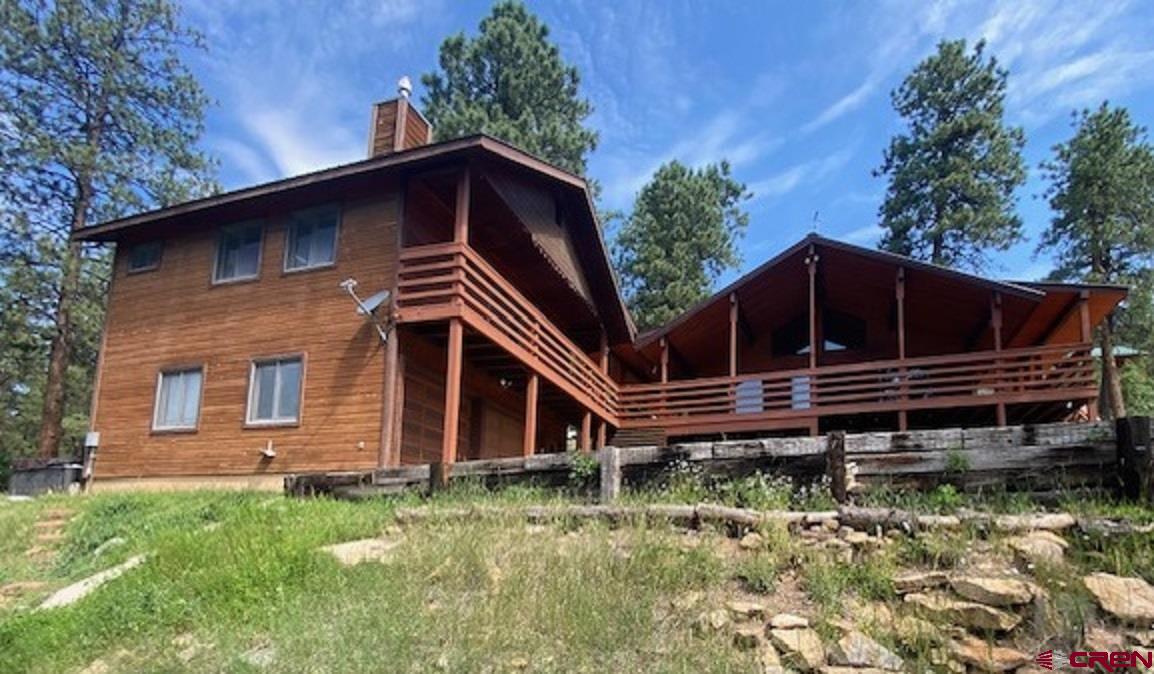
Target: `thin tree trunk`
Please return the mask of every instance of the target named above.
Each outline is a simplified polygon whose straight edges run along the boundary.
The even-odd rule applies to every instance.
[[[1100,332],[1101,353],[1103,378],[1109,402],[1109,414],[1112,418],[1117,419],[1126,417],[1125,402],[1120,378],[1114,354],[1113,333],[1113,315],[1103,322]]]

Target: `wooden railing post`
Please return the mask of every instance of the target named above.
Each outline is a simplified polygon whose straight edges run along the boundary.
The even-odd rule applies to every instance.
[[[1002,298],[1000,292],[994,292],[991,297],[991,326],[993,333],[994,349],[999,355],[995,360],[995,383],[993,388],[995,396],[999,399],[996,405],[996,425],[1004,428],[1007,424],[1005,403],[1001,399],[1004,395],[1009,382],[1003,381],[1003,370],[1000,355],[1002,349]]]
[[[601,449],[599,453],[600,465],[600,502],[605,503],[610,503],[616,500],[620,494],[622,479],[620,448],[609,446]]]
[[[848,499],[848,487],[845,454],[845,445],[846,435],[844,431],[831,431],[827,437],[827,449],[826,453],[827,465],[827,473],[830,479],[830,486],[831,494],[835,501],[840,504],[846,503]]]
[[[1123,497],[1132,500],[1140,501],[1154,506],[1154,435],[1151,417],[1128,417],[1116,420],[1115,425],[1116,430],[1117,456],[1116,464]]]
[[[539,382],[538,374],[531,372],[528,379],[526,393],[525,420],[523,442],[523,456],[527,457],[533,455],[536,449]]]
[[[898,412],[898,421],[899,431],[904,432],[908,430],[908,413],[905,407],[908,401],[909,388],[908,383],[908,369],[905,364],[906,354],[905,305],[905,267],[899,267],[896,280],[895,295],[897,307],[897,327],[898,357],[901,364],[899,368],[899,396],[901,407]]]

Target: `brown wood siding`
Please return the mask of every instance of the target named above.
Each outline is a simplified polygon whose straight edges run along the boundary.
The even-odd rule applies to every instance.
[[[345,278],[356,277],[362,297],[393,285],[396,258],[396,187],[388,187],[388,197],[343,204],[335,266],[294,273],[283,273],[286,213],[273,213],[265,221],[259,280],[212,286],[211,273],[219,223],[206,223],[203,230],[164,242],[163,262],[157,271],[126,275],[124,255],[118,251],[108,309],[105,351],[94,426],[102,435],[95,466],[96,478],[148,476],[218,475],[374,468],[380,451],[385,348],[370,325],[356,313],[351,300],[337,285]],[[245,420],[251,359],[274,355],[300,353],[305,357],[300,425],[274,428],[245,428]],[[161,434],[151,430],[158,370],[181,365],[204,365],[203,398],[197,431]],[[271,440],[278,455],[264,460],[259,451]]]
[[[429,127],[427,123],[415,109],[410,106],[406,116],[402,142],[403,149],[409,149],[429,143]]]
[[[374,127],[372,131],[372,138],[371,157],[390,153],[395,151],[395,146],[397,107],[396,100],[377,104],[374,116]]]

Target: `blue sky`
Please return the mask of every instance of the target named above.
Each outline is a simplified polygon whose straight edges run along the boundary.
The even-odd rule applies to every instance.
[[[742,246],[746,271],[816,227],[823,235],[872,246],[880,234],[875,222],[885,182],[870,175],[900,123],[890,106],[889,93],[941,38],[987,38],[992,53],[1010,70],[1007,121],[1025,128],[1030,179],[1017,196],[1030,241],[994,258],[993,277],[1037,279],[1049,271],[1049,261],[1033,255],[1036,237],[1050,219],[1038,164],[1070,131],[1070,112],[1108,100],[1128,107],[1139,123],[1154,127],[1154,9],[1148,2],[985,1],[981,2],[694,2],[670,0],[618,0],[601,2],[529,2],[530,8],[548,24],[566,59],[580,68],[583,90],[596,109],[589,123],[601,132],[600,145],[590,160],[590,174],[602,182],[606,207],[628,209],[638,189],[661,163],[674,158],[695,165],[727,158],[755,196],[747,205],[752,220]],[[221,180],[230,189],[364,158],[371,102],[392,96],[399,75],[417,76],[436,67],[439,42],[450,33],[473,33],[490,3],[443,0],[392,0],[302,3],[295,7],[272,0],[194,0],[185,4],[186,20],[206,34],[209,51],[190,62],[217,105],[210,111],[205,146],[222,159]]]

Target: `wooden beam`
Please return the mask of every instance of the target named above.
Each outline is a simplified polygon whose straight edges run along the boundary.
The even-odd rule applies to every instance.
[[[806,260],[809,282],[809,366],[812,370],[818,366],[818,328],[816,286],[816,277],[818,257],[815,247],[811,244]]]
[[[669,347],[667,338],[662,337],[659,344],[660,348],[660,379],[661,383],[667,383],[669,380],[668,364],[669,366]]]
[[[1079,293],[1078,305],[1080,324],[1080,335],[1082,343],[1089,343],[1092,339],[1092,330],[1090,313],[1089,308],[1089,291],[1084,290]]]
[[[523,443],[523,456],[532,456],[536,450],[538,403],[539,389],[539,376],[535,373],[530,373],[527,384],[526,393],[525,421]]]
[[[460,406],[464,327],[460,318],[451,318],[449,324],[449,332],[446,375],[446,386],[441,461],[445,464],[452,464],[456,460]]]
[[[599,366],[602,373],[608,374],[609,370],[609,351],[608,337],[603,330],[600,336]],[[608,425],[605,420],[599,418],[598,423],[595,444],[595,448],[599,450],[606,446]]]
[[[382,401],[382,421],[378,462],[378,467],[385,467],[399,464],[399,447],[394,446],[394,427],[400,422],[395,401],[397,393],[397,375],[399,356],[398,332],[394,326],[389,335],[386,346],[385,363],[385,379],[383,388],[384,394]]]
[[[737,341],[739,308],[736,293],[731,293],[729,297],[730,301],[729,324],[729,374],[731,377],[736,376],[737,372],[738,346]]]
[[[990,326],[993,334],[994,350],[1001,353],[1003,347],[1002,338],[1002,327],[1003,323],[1002,308],[1002,296],[998,291],[991,294]],[[1007,426],[1006,407],[1004,402],[998,402],[995,407],[997,426],[1002,427]],[[995,370],[997,378],[1001,380],[1002,372],[1000,365]]]
[[[582,418],[579,441],[579,447],[582,452],[589,452],[591,448],[592,412],[586,411]]]
[[[906,357],[905,294],[905,267],[898,267],[895,284],[895,297],[897,308],[897,330],[898,356],[899,360],[904,361]],[[898,411],[898,421],[899,431],[904,432],[908,430],[908,413],[904,408]],[[907,374],[907,369],[903,366],[900,370],[902,400],[906,400],[908,388],[906,380]]]
[[[454,222],[454,236],[453,241],[459,243],[468,243],[469,223],[469,213],[471,197],[471,170],[467,164],[463,169],[458,179],[456,194],[456,200]]]

